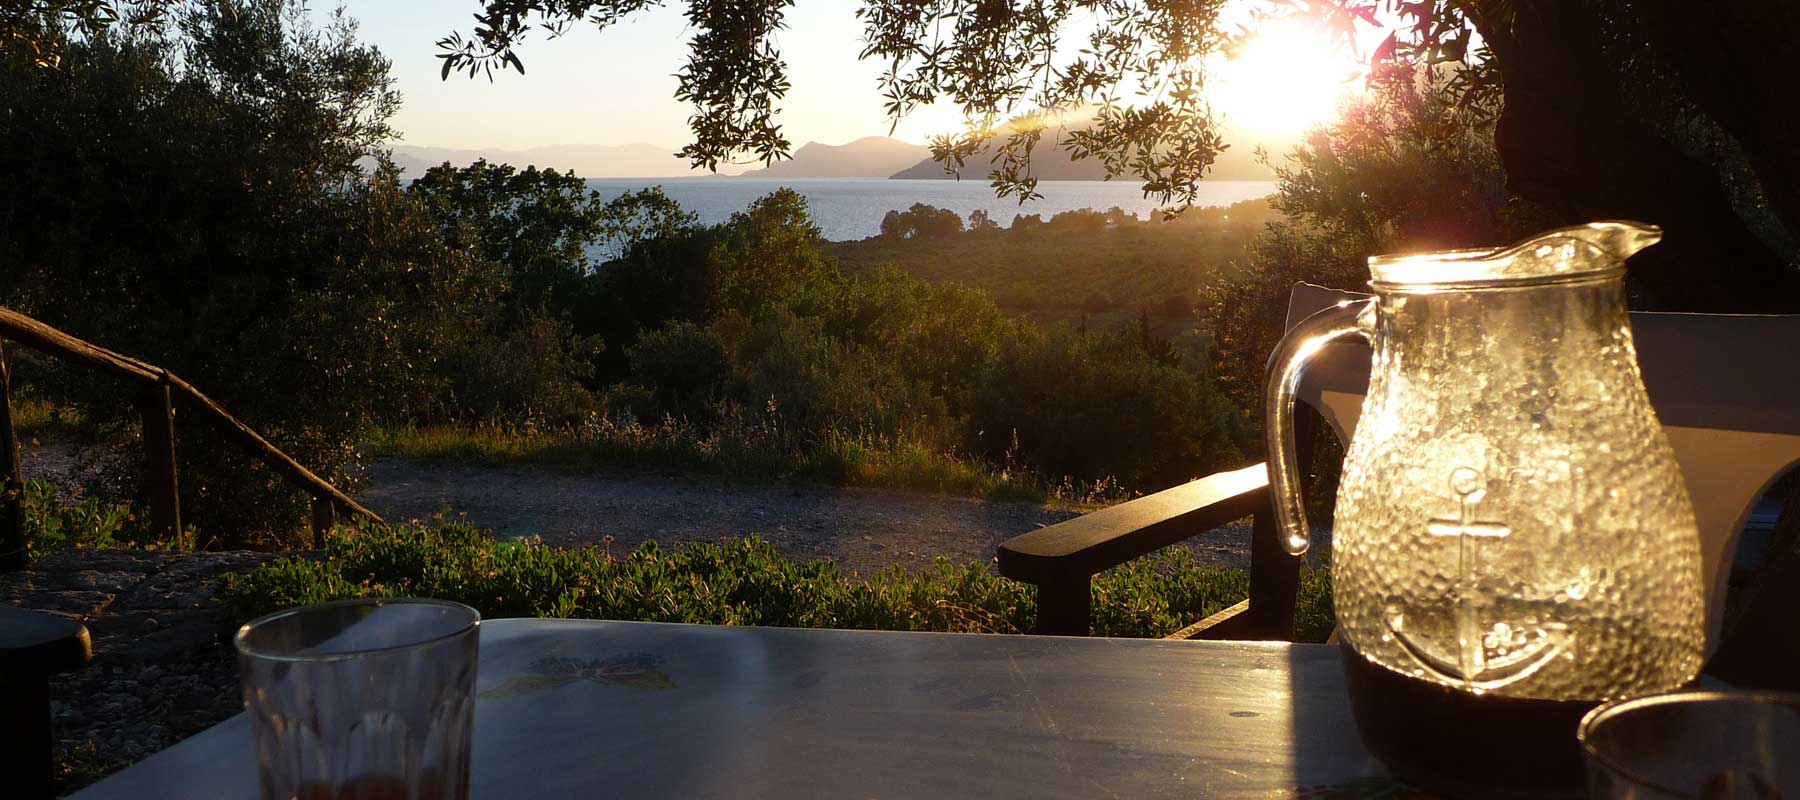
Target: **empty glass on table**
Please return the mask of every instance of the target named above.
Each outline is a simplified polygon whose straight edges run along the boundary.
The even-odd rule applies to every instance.
[[[466,796],[478,645],[479,613],[465,605],[436,600],[358,599],[298,608],[267,615],[244,625],[235,636],[246,704],[254,728],[262,794],[264,800],[463,800]]]

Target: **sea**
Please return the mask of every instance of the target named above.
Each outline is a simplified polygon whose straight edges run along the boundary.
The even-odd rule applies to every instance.
[[[807,197],[813,219],[829,241],[851,241],[877,236],[882,218],[891,210],[905,210],[917,202],[954,211],[966,221],[970,213],[981,208],[1000,226],[1009,227],[1016,215],[1039,215],[1046,220],[1058,213],[1082,209],[1103,211],[1116,207],[1145,219],[1164,205],[1145,197],[1137,183],[1129,181],[1042,181],[1037,190],[1044,196],[1021,205],[1016,198],[998,198],[985,180],[800,179],[769,179],[745,177],[683,177],[659,179],[589,179],[588,185],[607,199],[655,185],[706,224],[721,223],[760,197],[786,186]],[[1277,184],[1266,181],[1208,181],[1200,184],[1199,206],[1221,206],[1273,194]]]

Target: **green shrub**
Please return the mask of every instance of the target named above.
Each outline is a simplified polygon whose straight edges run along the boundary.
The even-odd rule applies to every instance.
[[[217,599],[239,620],[289,606],[355,596],[431,596],[470,604],[489,617],[561,617],[721,624],[922,631],[1029,632],[1035,623],[1035,588],[994,575],[979,564],[955,565],[944,559],[915,572],[895,566],[862,580],[845,574],[831,561],[792,562],[759,537],[690,544],[666,550],[650,542],[620,557],[598,547],[552,548],[533,540],[494,541],[464,522],[439,519],[426,524],[365,525],[331,540],[317,558],[289,557],[223,580]],[[1201,566],[1183,549],[1170,549],[1098,576],[1094,582],[1094,634],[1112,636],[1161,636],[1222,609],[1246,596],[1247,580],[1242,572]],[[1303,584],[1302,609],[1315,608],[1306,598],[1320,583]]]
[[[347,581],[333,564],[296,557],[279,559],[249,573],[227,575],[225,580],[231,594],[227,604],[246,621],[267,612],[295,606],[308,605],[362,595],[359,587]]]
[[[1039,474],[1089,480],[1113,477],[1135,489],[1164,487],[1241,464],[1242,456],[1235,445],[1236,413],[1213,386],[1211,381],[1144,347],[1138,336],[1127,334],[1086,335],[1064,331],[1045,336],[1022,336],[1012,342],[983,375],[971,414],[972,448],[993,460],[1016,458]]]
[[[880,226],[881,236],[887,238],[906,238],[939,239],[952,236],[963,232],[963,222],[956,212],[922,203],[916,203],[907,211],[890,210],[884,217]],[[981,219],[991,225],[983,211]],[[972,213],[971,222],[977,220]]]
[[[724,340],[718,333],[686,320],[672,320],[660,329],[644,335],[626,351],[632,377],[637,385],[648,388],[654,402],[647,407],[640,404],[633,412],[651,418],[665,414],[697,417],[721,398],[724,386],[730,375],[731,364]]]
[[[105,501],[96,497],[62,496],[55,484],[39,479],[24,480],[23,502],[25,542],[30,557],[36,558],[67,548],[155,547],[167,544],[159,541],[138,519],[130,505]]]
[[[473,336],[446,359],[448,417],[455,419],[506,420],[537,419],[555,422],[578,421],[599,410],[599,401],[582,383],[594,376],[591,359],[602,347],[598,338],[578,336],[567,321],[532,315],[512,331]]]
[[[82,37],[65,51],[58,70],[11,64],[0,78],[0,207],[7,208],[0,268],[0,304],[182,376],[317,474],[355,492],[355,446],[379,409],[412,408],[436,389],[432,368],[444,343],[465,329],[472,300],[493,277],[468,255],[448,249],[423,208],[400,188],[391,170],[369,176],[359,164],[393,134],[385,121],[399,102],[380,52],[358,42],[347,18],[310,27],[298,1],[261,0],[231,5],[194,4],[138,35]],[[183,515],[233,544],[273,543],[301,528],[306,495],[250,459],[209,424],[178,424]],[[76,409],[98,427],[133,428],[140,415],[126,386],[111,377],[82,375],[36,387],[44,400]],[[113,476],[131,476],[137,463],[118,463]]]
[[[1335,609],[1333,601],[1331,574],[1328,567],[1329,552],[1320,555],[1320,567],[1303,569],[1297,595],[1294,635],[1296,641],[1324,642],[1336,626]]]

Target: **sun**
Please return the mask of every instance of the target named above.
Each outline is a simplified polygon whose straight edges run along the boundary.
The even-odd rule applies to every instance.
[[[1276,139],[1291,139],[1332,118],[1354,90],[1358,61],[1348,49],[1334,42],[1319,26],[1297,19],[1268,22],[1260,27],[1234,57],[1217,62],[1212,69],[1207,94],[1215,113],[1228,125],[1254,135]]]

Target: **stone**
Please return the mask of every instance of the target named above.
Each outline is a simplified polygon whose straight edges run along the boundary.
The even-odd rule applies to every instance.
[[[65,573],[61,578],[62,587],[67,590],[76,590],[95,591],[115,594],[128,590],[143,580],[147,573],[101,570],[81,570]]]
[[[165,659],[216,644],[228,627],[223,613],[217,610],[175,610],[156,609],[119,612],[107,614],[88,623],[96,660],[135,662],[146,662]]]
[[[115,599],[116,594],[90,590],[72,590],[68,591],[42,591],[24,595],[13,605],[79,618],[88,618],[102,613]]]
[[[170,564],[160,571],[145,578],[124,595],[121,601],[122,607],[132,609],[155,608],[186,609],[203,609],[211,606],[211,599],[216,592],[217,577],[228,572],[246,572],[284,554],[230,551],[219,553],[196,553]]]

